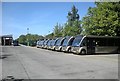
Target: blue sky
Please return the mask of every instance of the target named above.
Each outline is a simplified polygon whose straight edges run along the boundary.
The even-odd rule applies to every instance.
[[[95,6],[94,2],[62,2],[3,2],[2,5],[2,34],[12,34],[15,40],[17,38],[22,34],[26,34],[27,32],[27,28],[29,28],[29,33],[34,34],[42,35],[44,36],[52,32],[54,27],[56,24],[57,23],[64,24],[67,20],[67,15],[68,11],[70,11],[72,6],[75,5],[78,10],[79,10],[78,13],[80,16],[80,21],[87,13],[87,11],[89,7],[93,7]]]

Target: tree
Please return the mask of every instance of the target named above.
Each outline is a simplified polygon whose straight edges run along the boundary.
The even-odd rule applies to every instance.
[[[27,42],[26,41],[26,36],[24,35],[20,35],[18,39],[17,40],[21,43]]]
[[[46,35],[45,38],[48,39],[53,39],[54,37],[54,33],[49,33],[51,34]]]
[[[67,23],[65,23],[63,31],[63,36],[74,36],[80,34],[81,34],[82,29],[81,28],[81,21],[79,19],[79,14],[77,14],[78,10],[73,4],[72,10],[71,8],[71,11],[68,12],[68,17],[67,15],[68,20]]]
[[[67,21],[64,25],[63,27],[62,25],[57,23],[54,28],[53,33],[47,35],[46,37],[50,38],[53,37],[53,38],[56,37],[69,36],[74,36],[80,34],[81,34],[82,29],[81,26],[81,21],[79,19],[78,9],[73,5],[72,9],[70,9],[72,10],[68,12],[68,17],[67,15],[68,20]]]
[[[74,21],[78,21],[79,19],[79,14],[77,14],[78,10],[73,4],[72,10],[71,8],[71,11],[68,12],[68,17],[67,15],[68,21],[68,23],[71,27],[73,25]]]
[[[41,40],[45,38],[44,37],[40,35],[40,36],[36,34],[28,34],[26,35],[20,35],[18,39],[16,39],[20,42],[19,43],[26,45],[27,45],[28,41],[29,42],[31,46],[36,43],[37,40]]]
[[[62,36],[62,32],[63,28],[60,24],[57,23],[54,28],[53,34],[54,32],[54,37],[61,37]]]
[[[76,21],[74,21],[73,24],[73,26],[71,26],[66,23],[63,30],[63,36],[73,36],[80,35],[81,34],[81,30],[80,23],[82,22],[78,21],[80,22]]]
[[[120,14],[117,12],[120,12],[120,2],[96,2],[95,5],[96,3],[96,7],[92,8],[90,7],[88,10],[87,16],[84,17],[82,21],[82,26],[84,29],[82,33],[86,35],[99,35],[106,36],[104,35],[111,36],[120,36],[120,24],[118,23],[120,19],[119,16]]]

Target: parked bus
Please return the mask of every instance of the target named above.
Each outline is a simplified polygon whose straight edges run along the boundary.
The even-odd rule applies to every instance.
[[[43,48],[43,43],[44,45],[45,40],[41,40],[39,43],[39,47],[42,48]]]
[[[51,44],[53,40],[52,39],[48,41],[47,45],[47,49],[50,50],[51,48]]]
[[[36,47],[39,48],[40,47],[39,44],[41,41],[39,39],[36,44]]]
[[[51,43],[51,48],[50,46],[51,50],[55,51],[55,47],[56,43],[57,42],[59,38],[54,39]]]
[[[72,43],[75,38],[74,36],[68,36],[66,37],[65,38],[65,39],[62,45],[62,51],[65,52],[71,52],[71,47]]]
[[[73,53],[80,54],[86,54],[101,53],[120,53],[120,37],[116,37],[106,36],[76,36],[72,44],[72,46],[71,50]]]
[[[55,50],[57,51],[61,51],[63,42],[65,38],[66,37],[62,37],[58,39],[55,45]]]
[[[48,39],[44,41],[43,46],[42,48],[47,49],[47,44],[49,41],[49,39]]]

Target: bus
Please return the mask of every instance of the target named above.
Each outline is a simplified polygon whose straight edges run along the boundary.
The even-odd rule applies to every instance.
[[[66,37],[60,37],[57,41],[55,45],[55,51],[61,51],[62,45],[65,38]]]
[[[53,40],[54,39],[52,39],[48,41],[47,45],[47,49],[50,50],[51,48],[51,44]]]
[[[87,36],[85,36],[79,35],[81,36],[76,36],[74,40],[73,41],[71,50],[73,53],[80,54],[87,54],[102,53],[120,53],[120,37],[116,37],[106,36],[89,36],[91,35]]]
[[[40,40],[38,41],[37,42],[37,48],[42,48],[43,46],[43,44],[45,40]]]
[[[43,44],[43,47],[41,48],[47,49],[47,45],[50,40],[51,39],[46,39]]]
[[[73,41],[75,37],[73,36],[68,36],[66,37],[65,38],[65,39],[62,45],[62,51],[65,52],[71,52],[71,46]]]
[[[39,48],[39,44],[40,40],[39,39],[36,43],[36,47]]]
[[[49,48],[54,51],[55,51],[55,47],[56,43],[57,42],[59,38],[54,39],[51,43],[51,47]]]

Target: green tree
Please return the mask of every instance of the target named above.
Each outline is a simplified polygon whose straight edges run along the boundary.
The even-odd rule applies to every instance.
[[[72,10],[71,8],[71,11],[68,12],[68,17],[67,15],[68,21],[68,23],[71,27],[73,25],[74,21],[78,21],[79,19],[79,14],[77,14],[78,10],[73,4]]]
[[[54,37],[54,33],[49,33],[51,34],[46,35],[45,38],[48,39],[53,39]]]
[[[24,35],[20,35],[18,39],[16,40],[20,41],[18,42],[22,44],[26,42],[26,36]]]
[[[120,24],[118,23],[120,19],[119,17],[120,13],[119,14],[120,10],[120,2],[96,2],[95,5],[96,3],[96,7],[92,8],[90,7],[88,10],[87,16],[84,17],[82,21],[82,27],[84,28],[82,33],[86,35],[99,35],[106,36],[104,35],[113,36],[120,36]]]
[[[57,23],[54,28],[53,33],[54,33],[54,37],[61,37],[62,36],[62,32],[63,28],[62,25],[61,25]]]
[[[76,21],[74,21],[73,24],[73,26],[71,26],[66,23],[63,30],[63,36],[71,36],[80,35],[81,34],[81,30],[80,23],[82,22],[78,21],[80,22]]]
[[[63,36],[74,36],[80,34],[81,34],[82,29],[81,28],[81,21],[79,19],[79,14],[77,14],[78,10],[73,4],[72,10],[71,8],[71,11],[68,12],[68,17],[67,15],[68,20],[67,23],[65,23],[63,31]]]
[[[20,42],[19,43],[26,45],[27,45],[28,41],[30,46],[31,46],[35,45],[37,40],[41,40],[45,38],[44,37],[40,35],[34,34],[28,34],[26,35],[20,35],[18,39],[16,39]]]

